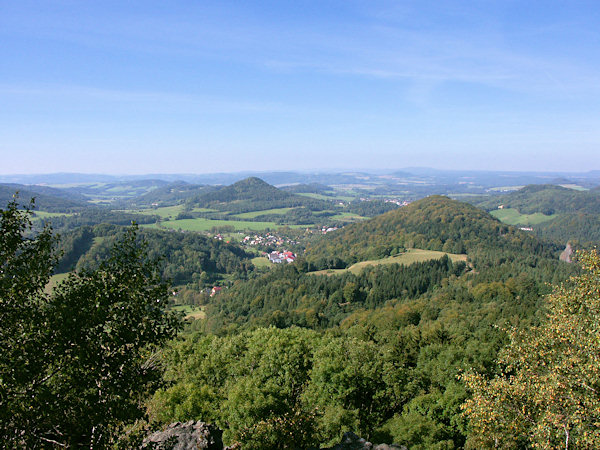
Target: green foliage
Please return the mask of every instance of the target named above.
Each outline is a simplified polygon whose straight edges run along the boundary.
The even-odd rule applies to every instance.
[[[581,213],[600,214],[600,196],[598,191],[579,191],[554,185],[529,185],[517,191],[507,194],[499,196],[495,196],[478,203],[478,206],[488,210],[496,209],[500,205],[504,205],[505,208],[513,208],[517,210],[522,214],[528,214],[541,213],[546,215],[568,213]]]
[[[306,207],[310,210],[319,211],[326,210],[332,206],[332,202],[313,199],[283,191],[255,177],[251,177],[215,191],[203,194],[189,200],[187,204],[205,208],[210,208],[235,214],[280,208],[287,208]]]
[[[33,186],[14,184],[0,184],[0,205],[5,205],[12,201],[16,191],[19,193],[21,198],[36,198],[36,207],[44,211],[53,212],[71,212],[85,210],[89,205],[84,197],[73,194],[69,194],[65,191],[44,186]],[[26,201],[18,205],[24,209],[29,205]],[[16,200],[19,203],[18,197]]]
[[[157,230],[140,230],[139,235],[146,241],[147,251],[150,258],[158,260],[158,267],[164,279],[168,279],[175,285],[191,284],[197,290],[222,279],[226,275],[231,275],[235,278],[244,278],[255,268],[250,260],[252,256],[244,251],[239,245],[232,244],[195,233],[182,233]],[[95,237],[104,238],[98,245],[94,245],[77,259],[76,267],[80,269],[97,267],[100,262],[108,256],[110,248],[114,243],[117,236],[123,233],[124,228],[104,225],[92,227],[91,231]],[[77,231],[73,234],[67,234],[63,246],[69,249],[69,242],[81,232]],[[61,267],[66,265],[63,258]],[[66,253],[65,258],[70,254]]]
[[[164,311],[168,297],[167,287],[157,276],[154,266],[146,262],[143,249],[136,237],[136,230],[132,228],[114,248],[110,257],[95,270],[73,273],[48,295],[44,290],[56,262],[50,229],[46,228],[38,235],[27,238],[26,233],[31,230],[30,211],[18,211],[16,201],[1,211],[0,234],[0,345],[4,349],[0,354],[0,430],[6,447],[89,446],[106,446],[119,427],[143,415],[142,400],[159,380],[154,350],[174,335],[178,327],[178,319]]]
[[[540,325],[524,330],[511,329],[510,343],[503,351],[499,360],[502,370],[496,377],[489,379],[482,375],[472,372],[465,377],[467,385],[475,394],[464,404],[465,414],[469,417],[473,431],[469,441],[471,448],[529,446],[540,448],[598,448],[600,444],[600,340],[600,257],[596,251],[579,254],[585,272],[557,288],[547,299],[547,314]]]
[[[217,297],[209,304],[207,330],[217,332],[224,322],[234,322],[238,324],[285,327],[295,325],[316,328],[324,328],[336,325],[356,309],[377,307],[390,300],[415,298],[438,287],[444,278],[461,275],[467,269],[463,261],[455,264],[445,256],[437,260],[432,260],[407,266],[392,264],[367,267],[356,275],[349,272],[335,276],[321,276],[304,273],[300,264],[280,266],[267,273],[242,284],[236,285]]]
[[[332,260],[333,256],[345,267],[359,261],[384,258],[398,252],[398,248],[416,248],[448,252],[457,254],[470,253],[481,248],[530,253],[546,256],[551,256],[550,249],[544,247],[533,237],[524,232],[501,223],[483,211],[470,205],[439,196],[432,196],[364,222],[352,224],[343,229],[327,235],[307,248],[307,260],[319,268],[334,268],[340,264]]]
[[[567,214],[561,215],[555,219],[540,225],[535,228],[535,233],[543,238],[560,242],[564,244],[568,242],[576,242],[581,246],[590,248],[596,245],[600,244],[600,215],[596,214],[589,214],[580,212],[580,213]]]

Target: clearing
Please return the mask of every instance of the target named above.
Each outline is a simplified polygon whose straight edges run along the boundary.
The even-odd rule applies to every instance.
[[[377,260],[369,260],[356,263],[345,269],[329,269],[312,272],[310,274],[321,275],[331,275],[343,273],[349,271],[354,274],[358,274],[367,266],[373,266],[385,264],[396,264],[409,265],[418,262],[424,262],[429,260],[442,258],[445,254],[454,262],[462,261],[466,262],[467,258],[467,254],[454,254],[437,251],[414,249],[409,249],[401,254]]]
[[[506,208],[504,209],[498,209],[490,212],[490,214],[504,223],[512,225],[536,225],[551,220],[556,217],[556,214],[550,215],[544,215],[543,213],[525,214],[521,214],[517,209],[511,208]]]

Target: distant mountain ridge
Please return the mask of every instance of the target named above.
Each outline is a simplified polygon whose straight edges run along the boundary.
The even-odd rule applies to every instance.
[[[0,184],[0,204],[4,206],[13,200],[13,196],[18,193],[18,202],[22,205],[28,205],[30,200],[34,197],[36,209],[51,212],[63,212],[67,211],[71,212],[77,210],[90,206],[84,197],[78,194],[59,189],[44,186],[13,184]]]

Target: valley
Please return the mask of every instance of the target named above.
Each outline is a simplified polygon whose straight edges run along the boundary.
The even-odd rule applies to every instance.
[[[472,401],[472,390],[460,378],[466,373],[491,379],[500,373],[496,361],[508,341],[506,326],[525,331],[542,323],[538,314],[553,286],[582,273],[579,265],[558,260],[567,242],[575,250],[588,250],[599,243],[600,190],[577,190],[551,185],[530,185],[508,192],[490,190],[487,194],[467,195],[422,195],[421,189],[401,197],[393,184],[387,197],[380,185],[358,190],[307,183],[277,188],[253,176],[226,186],[202,186],[190,188],[153,181],[104,189],[104,194],[81,203],[81,198],[43,194],[31,218],[36,233],[47,223],[58,233],[58,259],[44,293],[52,299],[78,275],[100,272],[116,246],[133,229],[141,249],[154,264],[155,274],[170,283],[164,311],[181,321],[183,330],[161,350],[165,368],[162,387],[155,389],[143,407],[148,426],[156,429],[174,421],[203,420],[222,427],[224,441],[252,447],[287,432],[307,445],[333,445],[348,427],[376,442],[398,442],[411,448],[463,448],[475,439],[465,424],[464,405]],[[289,262],[273,263],[267,257],[273,251],[295,255]],[[104,186],[79,190],[76,195],[89,195]],[[36,193],[34,185],[23,191]]]

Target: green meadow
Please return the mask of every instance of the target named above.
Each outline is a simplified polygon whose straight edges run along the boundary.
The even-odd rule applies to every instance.
[[[262,215],[270,214],[274,214],[281,215],[285,214],[295,208],[287,207],[285,208],[277,208],[265,210],[248,212],[245,213],[235,214],[231,216],[244,219],[250,219],[255,218]]]
[[[42,219],[50,218],[55,217],[62,217],[73,216],[73,214],[71,213],[57,213],[55,212],[37,211],[38,210],[34,211],[35,215],[35,217]]]
[[[503,209],[498,209],[490,212],[491,215],[503,222],[512,225],[536,225],[551,220],[557,216],[555,215],[545,215],[541,213],[527,214],[521,214],[518,210],[511,208],[507,208]]]
[[[376,260],[370,260],[359,262],[345,269],[330,269],[311,272],[311,274],[320,275],[331,275],[343,273],[348,271],[354,274],[358,274],[367,266],[374,266],[386,264],[396,264],[409,265],[418,262],[424,262],[429,260],[438,259],[446,255],[454,262],[462,261],[466,261],[468,255],[462,254],[454,254],[437,251],[414,249],[409,249],[401,254]]]
[[[171,220],[162,222],[161,226],[165,228],[176,229],[180,229],[186,231],[208,231],[215,227],[223,227],[227,226],[234,227],[235,230],[243,230],[262,231],[268,228],[271,229],[275,229],[280,226],[274,222],[256,222],[229,220],[215,220],[202,218],[193,219]]]

